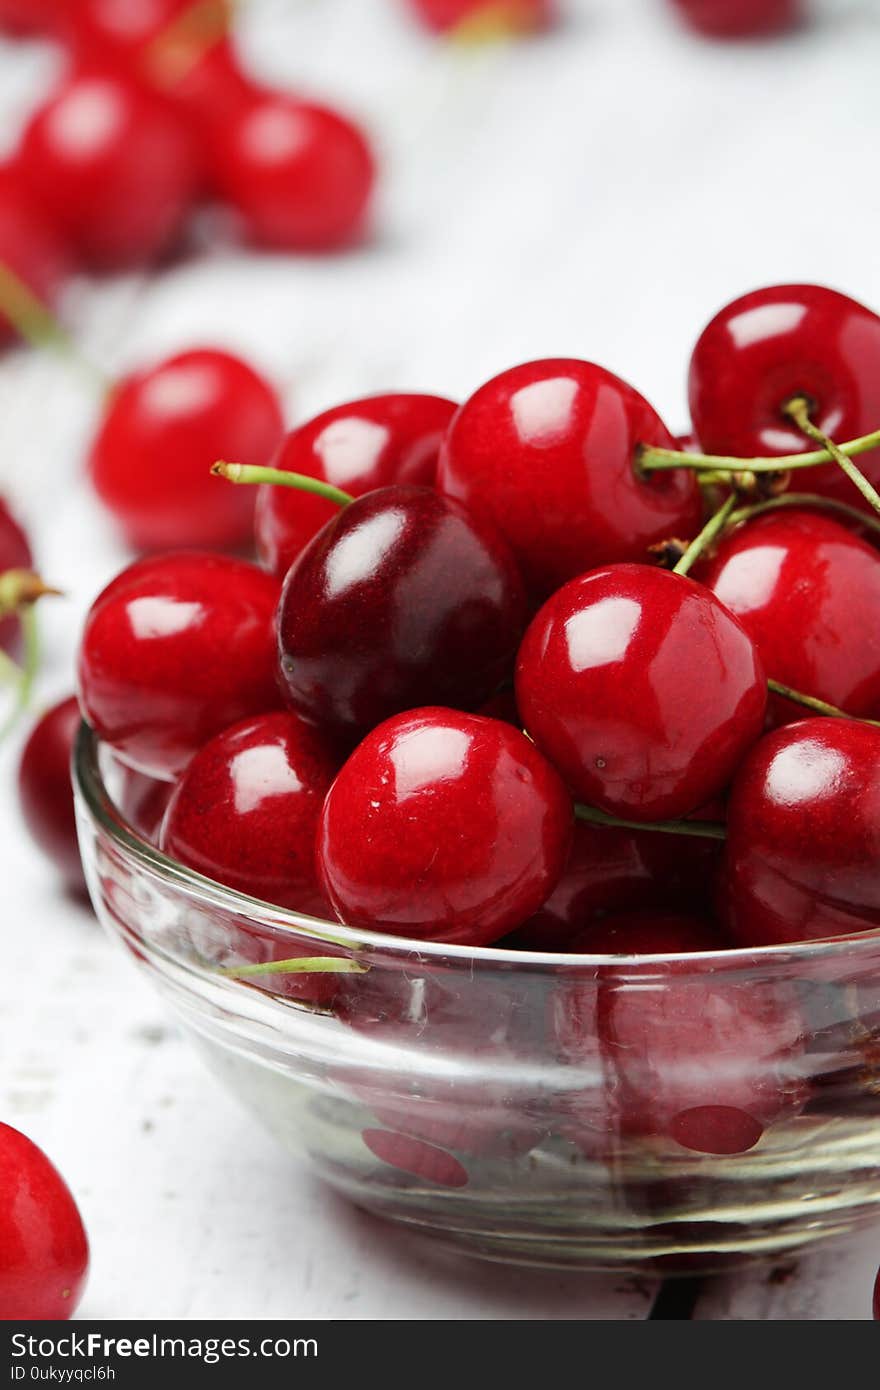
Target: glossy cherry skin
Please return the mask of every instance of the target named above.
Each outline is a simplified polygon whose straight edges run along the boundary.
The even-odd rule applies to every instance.
[[[69,887],[76,892],[84,892],[85,884],[76,831],[71,773],[72,748],[81,719],[77,698],[73,695],[52,706],[35,724],[25,745],[19,765],[18,780],[19,801],[24,822],[33,840],[54,864]]]
[[[784,285],[751,292],[722,309],[700,336],[691,359],[689,379],[690,409],[695,430],[705,451],[742,457],[771,456],[809,451],[816,447],[783,413],[783,406],[792,398],[803,394],[813,403],[812,419],[823,431],[841,442],[877,429],[880,418],[880,318],[864,306],[834,290],[812,285]],[[861,495],[834,463],[798,475],[807,490],[861,505]],[[880,452],[879,448],[859,457],[858,466],[873,483],[880,483]]]
[[[409,0],[410,8],[421,22],[436,33],[448,32],[466,24],[484,19],[512,31],[528,31],[542,28],[549,24],[555,16],[555,0]]]
[[[604,931],[605,914],[656,908],[706,912],[712,901],[723,845],[708,838],[593,826],[577,820],[570,857],[560,881],[541,909],[506,940],[504,944],[535,951],[590,951],[591,947],[573,944],[595,930]],[[703,809],[694,819],[723,820],[721,807]]]
[[[441,451],[437,482],[441,490],[489,516],[511,543],[529,587],[542,598],[571,578],[595,566],[615,561],[643,559],[649,546],[671,536],[691,537],[699,529],[701,510],[698,485],[691,473],[671,471],[644,481],[635,472],[636,449],[640,442],[674,449],[676,443],[650,405],[626,383],[596,365],[572,359],[549,359],[511,368],[480,388],[457,412]]]
[[[578,798],[611,814],[641,821],[679,819],[722,793],[746,751],[762,732],[767,708],[766,679],[757,649],[739,622],[709,591],[689,578],[646,566],[617,564],[574,579],[545,604],[528,629],[519,654],[516,679],[517,703],[529,735],[558,768]]]
[[[72,1316],[82,1296],[88,1272],[89,1254],[87,1238],[76,1204],[64,1180],[38,1147],[18,1131],[0,1122],[0,1320],[67,1320]]]
[[[163,822],[160,845],[164,852],[200,873],[255,898],[312,915],[327,916],[327,902],[318,884],[314,847],[319,812],[337,770],[338,758],[317,732],[291,713],[278,711],[241,722],[213,738],[195,755],[177,784]]]
[[[287,574],[279,607],[278,630],[281,678],[288,703],[301,715],[351,741],[396,712],[433,702],[472,708],[480,704],[510,671],[525,622],[525,603],[520,579],[506,546],[490,525],[432,489],[398,486],[378,490],[349,504],[309,544]]]
[[[670,0],[674,7],[692,28],[710,37],[726,39],[761,37],[782,32],[800,25],[804,18],[803,0]]]
[[[733,936],[743,945],[765,945],[839,936],[878,927],[880,917],[880,730],[857,720],[807,719],[767,735],[752,751],[735,778],[730,799],[725,874],[727,920]]]
[[[258,245],[278,250],[325,251],[341,248],[359,240],[365,232],[376,173],[375,159],[365,135],[350,119],[327,107],[301,101],[287,93],[254,88],[235,102],[225,121],[215,128],[211,162],[212,179],[221,198],[236,211],[248,239]]]
[[[768,677],[859,716],[880,712],[880,633],[862,616],[880,606],[880,553],[833,518],[816,511],[787,510],[758,517],[723,540],[710,561],[695,573],[740,620],[758,648]],[[803,719],[805,710],[792,702],[773,699],[773,713],[779,723]]]
[[[329,409],[288,434],[273,464],[278,468],[320,479],[356,496],[393,484],[431,485],[435,480],[438,454],[442,438],[456,408],[455,403],[436,396],[396,393],[357,400]],[[255,527],[258,552],[264,565],[283,577],[311,538],[339,512],[336,504],[314,495],[274,485],[259,488]]]
[[[122,761],[158,779],[173,779],[206,741],[240,719],[279,708],[280,701],[275,680],[273,618],[278,595],[277,580],[250,564],[230,558],[192,550],[143,559],[129,566],[100,594],[88,614],[81,643],[78,668],[80,701],[86,720]]]
[[[12,569],[32,569],[33,559],[27,537],[4,501],[0,497],[0,574]],[[17,617],[0,619],[0,648],[13,656],[17,656],[20,645],[20,627]]]
[[[155,260],[175,240],[192,205],[200,176],[199,160],[190,130],[169,104],[137,84],[107,71],[77,71],[66,77],[25,128],[16,165],[33,194],[88,267],[99,272],[137,267]]]
[[[44,307],[53,308],[64,280],[70,268],[70,255],[62,237],[35,199],[25,182],[8,166],[0,169],[0,263],[25,285]],[[18,331],[0,308],[0,347],[16,339]]]
[[[397,716],[373,731],[347,760],[326,798],[318,830],[318,862],[324,888],[342,922],[401,936],[471,945],[490,944],[537,910],[556,885],[565,865],[572,834],[571,802],[557,774],[522,734],[504,723],[446,709],[428,708]]]
[[[244,361],[219,349],[207,348],[184,351],[132,374],[117,384],[90,450],[89,470],[96,492],[121,525],[131,546],[145,550],[190,546],[228,548],[245,545],[251,534],[255,501],[253,488],[229,486],[210,476],[211,465],[222,457],[260,466],[270,462],[284,432],[281,407],[273,387]]]

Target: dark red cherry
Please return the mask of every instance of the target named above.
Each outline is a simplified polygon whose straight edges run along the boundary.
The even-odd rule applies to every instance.
[[[701,33],[714,38],[731,39],[769,36],[796,27],[804,20],[803,0],[671,0],[672,4],[690,26]]]
[[[691,473],[674,470],[647,480],[636,475],[634,460],[639,442],[673,449],[676,443],[650,405],[627,384],[598,366],[573,359],[549,359],[512,368],[484,385],[458,410],[441,451],[437,486],[490,517],[511,543],[528,585],[542,598],[569,579],[599,564],[644,558],[648,546],[672,536],[691,537],[699,528],[701,516],[700,490]]]
[[[184,351],[129,375],[116,385],[90,451],[89,472],[97,493],[120,524],[130,544],[137,549],[175,548],[187,545],[222,548],[244,545],[250,537],[254,508],[253,488],[220,486],[209,472],[216,459],[227,457],[260,466],[270,462],[284,431],[281,407],[273,387],[244,361],[216,348]]]
[[[377,490],[348,505],[316,535],[294,564],[285,580],[278,616],[280,667],[286,699],[304,717],[348,738],[362,734],[392,714],[432,702],[469,707],[479,705],[509,673],[525,622],[525,603],[520,579],[506,546],[488,523],[468,513],[464,507],[428,488],[396,486]]]
[[[397,935],[475,945],[493,942],[537,910],[556,885],[564,867],[572,835],[571,802],[557,774],[521,733],[504,723],[446,709],[426,708],[395,717],[373,731],[346,762],[325,800],[317,840],[319,869],[329,898],[343,922]]]
[[[55,36],[58,29],[62,0],[0,0],[0,32],[10,37],[39,37]]]
[[[555,16],[555,0],[409,0],[410,8],[421,22],[435,32],[447,32],[470,23],[476,24],[482,21],[512,32],[527,31],[545,27]]]
[[[21,141],[17,166],[29,188],[82,259],[94,270],[113,270],[144,265],[166,250],[180,231],[194,197],[200,173],[193,139],[185,123],[166,102],[131,81],[105,71],[75,71],[65,79],[29,122]]]
[[[756,647],[739,622],[707,589],[686,577],[648,566],[614,565],[571,581],[543,606],[526,633],[517,662],[516,693],[525,728],[581,800],[617,816],[644,821],[674,819],[686,815],[722,793],[742,757],[762,731],[767,707],[766,677]]]
[[[504,944],[535,951],[592,951],[591,947],[572,944],[575,940],[604,929],[604,914],[658,908],[705,912],[712,902],[717,871],[722,853],[722,844],[707,838],[594,826],[580,820],[575,824],[573,845],[566,868],[556,888],[539,911],[508,938]],[[694,820],[723,821],[723,807],[701,808]],[[597,953],[607,949],[597,945]]]
[[[253,88],[234,103],[225,120],[216,127],[212,144],[211,174],[218,193],[237,212],[246,237],[258,245],[281,250],[324,251],[344,247],[358,240],[365,233],[376,171],[374,157],[366,137],[353,122],[332,109],[300,100],[287,93]]]
[[[37,1321],[68,1320],[73,1315],[83,1293],[88,1272],[89,1256],[88,1242],[79,1212],[67,1184],[42,1151],[20,1132],[0,1122],[0,1321]]]
[[[880,730],[857,720],[808,719],[767,735],[752,751],[736,776],[730,798],[725,872],[726,914],[732,934],[743,945],[762,945],[838,936],[878,927],[880,917]]]
[[[572,938],[569,948],[570,953],[592,955],[673,955],[720,950],[729,944],[720,928],[704,918],[671,912],[641,911],[611,915],[592,922]]]
[[[0,168],[0,264],[29,290],[41,306],[52,310],[70,266],[70,257],[63,239],[28,188],[25,181],[7,166]],[[8,295],[6,291],[0,297],[0,347],[18,336],[18,329],[3,312],[2,304]]]
[[[69,887],[78,892],[84,891],[85,884],[76,831],[71,773],[72,747],[81,719],[77,698],[73,695],[50,708],[35,724],[25,745],[19,765],[18,780],[19,799],[23,820],[33,840],[54,864]]]
[[[456,407],[454,403],[436,396],[399,393],[369,397],[329,409],[287,435],[273,466],[320,479],[355,496],[392,484],[432,485],[435,479],[438,453],[443,436]],[[282,576],[316,533],[337,514],[338,508],[331,502],[318,496],[277,486],[265,486],[259,489],[256,518],[257,549],[264,565]],[[224,457],[239,458],[228,448]]]
[[[160,780],[174,778],[207,740],[239,720],[277,708],[280,702],[275,677],[273,620],[278,594],[277,580],[244,561],[196,551],[167,554],[138,561],[123,571],[97,598],[87,617],[79,655],[79,697],[86,720],[123,761]]]
[[[0,575],[6,571],[20,569],[31,570],[33,563],[33,559],[27,537],[4,501],[0,497]],[[13,617],[0,620],[0,649],[16,657],[20,646],[20,626],[18,620]]]
[[[161,849],[171,857],[241,893],[308,914],[327,917],[327,902],[318,884],[314,847],[318,817],[326,794],[337,771],[338,759],[316,731],[289,712],[276,712],[240,722],[212,739],[194,756],[177,785],[165,816],[161,833]]]
[[[696,574],[739,619],[756,644],[768,676],[789,687],[824,700],[857,716],[880,712],[880,630],[864,622],[864,613],[880,608],[880,553],[837,521],[816,511],[786,510],[756,518],[723,540],[711,560]],[[774,714],[780,722],[803,718],[803,709],[788,701],[773,699]]]
[[[689,383],[690,407],[695,430],[706,451],[743,457],[784,455],[816,448],[783,412],[784,406],[797,395],[810,399],[812,421],[833,439],[847,440],[877,429],[880,418],[880,318],[867,308],[834,290],[812,285],[783,285],[752,292],[724,307],[702,333],[691,359]],[[835,463],[808,470],[808,490],[861,505],[859,493]],[[873,483],[880,483],[880,452],[879,448],[859,457],[859,468]]]

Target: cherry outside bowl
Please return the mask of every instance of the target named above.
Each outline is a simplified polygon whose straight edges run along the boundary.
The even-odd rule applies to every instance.
[[[115,804],[112,764],[84,725],[73,754],[78,830],[89,889],[100,920],[159,989],[213,1071],[293,1154],[306,1158],[327,1182],[358,1204],[474,1256],[533,1265],[676,1273],[707,1272],[813,1245],[880,1216],[880,932],[804,945],[660,957],[571,956],[426,944],[364,933],[269,906],[220,886],[162,855],[128,825]],[[324,976],[265,972],[265,964],[307,956],[348,959],[363,973]]]

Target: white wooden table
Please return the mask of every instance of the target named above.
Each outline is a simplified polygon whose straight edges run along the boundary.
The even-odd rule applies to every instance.
[[[394,0],[251,0],[243,5],[242,38],[252,62],[265,76],[342,99],[376,130],[387,168],[375,245],[348,258],[303,261],[220,250],[161,275],[74,285],[66,310],[84,351],[110,373],[181,346],[219,341],[252,356],[282,387],[291,421],[347,396],[392,386],[463,395],[494,371],[531,356],[573,354],[600,361],[635,382],[676,428],[685,426],[684,379],[689,347],[711,312],[736,293],[773,281],[819,280],[880,306],[877,65],[880,60],[880,6],[872,0],[825,0],[816,30],[782,44],[717,49],[690,39],[668,20],[660,0],[572,0],[569,24],[554,37],[466,56],[429,41],[408,25]],[[91,1233],[95,1263],[82,1317],[643,1319],[657,1287],[621,1279],[526,1273],[451,1260],[340,1203],[276,1149],[209,1077],[127,962],[109,946],[86,911],[67,902],[18,826],[12,787],[15,746],[0,751],[0,1117],[26,1130],[54,1156],[78,1195]],[[78,624],[92,596],[126,557],[82,482],[82,455],[97,405],[80,376],[56,360],[22,352],[0,360],[0,490],[15,497],[35,539],[43,569],[69,596],[45,609],[44,701],[69,690]],[[695,1318],[865,1319],[880,1248],[880,1230],[790,1268],[718,1281],[700,1294]],[[6,148],[57,65],[52,53],[37,47],[0,45],[0,148]]]

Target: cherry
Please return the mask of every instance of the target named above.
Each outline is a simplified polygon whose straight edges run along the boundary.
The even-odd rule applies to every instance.
[[[786,404],[800,396],[809,402],[812,422],[825,434],[843,441],[871,432],[880,422],[880,317],[848,297],[819,285],[784,285],[751,292],[722,309],[704,331],[695,347],[690,366],[689,391],[693,425],[705,451],[747,458],[768,457],[811,451],[815,446],[785,413]],[[863,506],[850,481],[833,462],[809,470],[809,491]],[[880,482],[880,448],[861,455],[860,468],[871,483]]]
[[[26,826],[36,844],[55,864],[68,886],[76,892],[84,892],[85,884],[76,831],[71,771],[72,748],[81,719],[77,698],[70,696],[51,707],[35,724],[25,745],[19,766],[18,783],[21,812]]]
[[[679,835],[601,827],[577,821],[569,861],[556,888],[539,911],[504,942],[519,949],[542,951],[593,951],[591,946],[574,944],[594,930],[603,930],[602,920],[596,925],[597,915],[654,908],[705,911],[711,902],[723,847],[717,842],[685,834]],[[715,806],[703,809],[694,819],[722,820],[723,812]]]
[[[838,936],[867,930],[880,924],[880,830],[880,730],[857,720],[807,719],[767,735],[751,752],[736,776],[730,799],[725,873],[726,913],[731,933],[743,945],[764,945]]]
[[[767,701],[766,680],[758,651],[738,620],[707,589],[682,575],[641,565],[613,565],[571,581],[545,604],[528,629],[519,654],[516,681],[517,702],[529,735],[559,769],[578,797],[607,813],[642,822],[682,817],[722,793],[742,757],[763,730]]]
[[[0,497],[0,575],[9,570],[31,570],[33,563],[33,559],[27,537],[4,501]],[[0,619],[0,649],[14,656],[18,654],[20,643],[20,625],[16,617]]]
[[[252,897],[312,915],[327,917],[327,902],[318,884],[314,847],[318,818],[324,798],[337,771],[338,759],[319,734],[290,712],[275,712],[240,722],[212,739],[193,757],[171,797],[161,831],[162,850],[205,876]]]
[[[34,320],[35,312],[53,307],[69,267],[69,256],[62,239],[21,178],[9,166],[0,168],[0,274],[3,280],[0,295],[0,345],[14,340],[28,322],[35,335],[40,327]],[[10,301],[19,297],[21,286],[34,297],[37,305],[22,304],[18,312],[11,315],[4,312],[3,305],[10,306]],[[14,277],[12,285],[6,283],[9,277]]]
[[[280,702],[275,681],[273,618],[278,595],[277,580],[244,561],[197,551],[173,553],[141,560],[128,567],[102,591],[87,616],[77,668],[83,713],[100,738],[126,763],[156,778],[174,778],[208,739],[242,718],[276,709]]]
[[[670,448],[676,443],[649,404],[623,381],[596,365],[571,359],[549,359],[511,368],[482,387],[458,410],[441,451],[438,479],[440,489],[491,517],[511,544],[529,586],[543,598],[567,580],[599,564],[643,558],[648,547],[673,535],[688,537],[699,529],[701,514],[700,489],[691,474],[673,469],[661,481],[640,479],[633,464],[639,442]]]
[[[73,1197],[59,1173],[37,1146],[15,1129],[0,1122],[0,1320],[67,1320],[72,1316],[82,1295],[87,1277],[89,1256],[87,1237]]]
[[[318,865],[326,891],[337,913],[346,924],[422,939],[476,945],[490,943],[537,910],[555,886],[564,868],[572,834],[571,803],[557,774],[520,732],[501,722],[438,708],[427,708],[394,717],[372,732],[346,762],[326,798],[318,830]]]
[[[210,475],[210,466],[225,452],[259,466],[270,462],[284,431],[281,407],[273,388],[244,361],[220,350],[205,348],[181,352],[126,377],[116,386],[90,451],[89,471],[97,493],[122,526],[130,544],[139,550],[192,545],[227,548],[245,544],[251,534],[255,496],[249,488],[218,487]]]
[[[280,250],[325,251],[347,246],[364,235],[375,177],[375,160],[365,136],[356,125],[333,109],[299,100],[286,93],[253,88],[241,93],[224,121],[215,128],[212,146],[211,172],[218,194],[237,211],[247,238],[259,245]]]
[[[149,777],[123,764],[118,764],[121,777],[121,786],[116,800],[122,815],[139,835],[151,844],[158,845],[160,828],[175,784]]]
[[[590,955],[675,955],[719,950],[728,945],[721,929],[704,918],[673,912],[636,911],[608,916],[592,922],[573,937],[570,944],[570,953]]]
[[[456,408],[453,402],[435,396],[399,393],[369,397],[329,409],[287,435],[273,466],[326,481],[355,497],[394,483],[432,485],[435,479],[438,451],[445,431]],[[257,548],[263,565],[283,576],[313,536],[337,514],[335,505],[324,498],[276,486],[264,486],[258,493],[256,521]],[[228,445],[227,456],[239,458]]]
[[[409,0],[410,7],[418,18],[434,32],[447,32],[469,23],[483,22],[497,26],[500,30],[525,31],[541,28],[550,23],[555,14],[555,0]]]
[[[429,488],[397,486],[377,490],[349,504],[313,538],[287,575],[278,612],[280,664],[285,696],[292,707],[305,717],[351,740],[394,713],[432,701],[474,707],[488,696],[510,670],[526,618],[521,582],[505,545],[488,524]]]
[[[65,79],[25,128],[16,165],[30,188],[88,266],[96,270],[113,270],[142,265],[166,250],[179,232],[194,197],[199,176],[198,162],[190,131],[168,104],[120,75],[99,71],[75,71]]]
[[[62,0],[0,0],[0,32],[12,37],[55,36],[57,31]]]
[[[796,27],[804,19],[803,0],[670,0],[682,17],[692,28],[708,36],[718,38],[744,38],[765,36]]]
[[[862,617],[880,604],[880,556],[875,548],[833,519],[816,511],[788,509],[757,517],[722,541],[711,561],[699,570],[699,577],[738,618],[756,644],[769,677],[789,687],[818,698],[855,715],[869,715],[880,709],[880,635]],[[774,697],[773,711],[780,722],[803,718],[804,710],[791,702]]]

